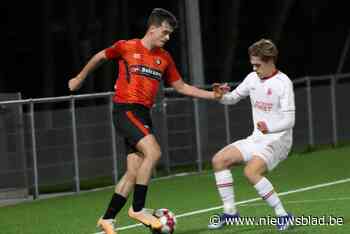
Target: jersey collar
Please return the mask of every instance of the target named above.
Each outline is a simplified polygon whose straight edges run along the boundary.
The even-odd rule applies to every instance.
[[[274,76],[278,73],[278,69],[274,69],[276,70],[269,76],[261,78],[261,80],[266,80],[272,78]]]

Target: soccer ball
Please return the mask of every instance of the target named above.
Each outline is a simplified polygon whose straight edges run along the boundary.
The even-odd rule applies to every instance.
[[[177,221],[175,216],[173,212],[172,213],[169,209],[163,208],[162,208],[154,211],[153,215],[159,219],[162,225],[161,229],[157,230],[152,230],[152,233],[155,234],[171,234],[174,232],[176,225]]]

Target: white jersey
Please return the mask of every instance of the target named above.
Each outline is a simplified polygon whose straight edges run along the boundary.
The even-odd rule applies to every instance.
[[[250,137],[257,141],[270,142],[277,140],[281,140],[290,147],[292,144],[292,128],[294,124],[295,104],[294,97],[293,84],[287,75],[279,71],[276,74],[269,78],[265,79],[260,79],[255,72],[250,73],[236,89],[229,93],[224,95],[220,103],[227,104],[234,104],[243,98],[250,96],[250,102],[251,100],[254,127],[254,131]],[[269,129],[276,129],[276,131],[272,131],[272,133],[262,134],[257,128],[257,122],[264,121]],[[293,118],[293,122],[291,126],[282,128],[278,130],[279,126],[286,118],[287,114],[292,114]]]

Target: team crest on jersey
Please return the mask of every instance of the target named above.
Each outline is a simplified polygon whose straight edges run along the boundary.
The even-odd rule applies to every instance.
[[[158,57],[155,61],[156,64],[159,65],[161,64],[161,61]]]
[[[133,53],[133,58],[137,59],[141,59],[141,54],[135,53],[134,55]]]
[[[267,95],[271,95],[272,93],[272,92],[271,88],[268,88],[267,93]]]

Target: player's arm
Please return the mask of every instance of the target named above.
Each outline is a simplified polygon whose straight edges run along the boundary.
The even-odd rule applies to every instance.
[[[257,127],[261,132],[265,134],[268,133],[276,133],[280,132],[285,131],[294,127],[295,121],[295,111],[293,110],[287,112],[283,112],[283,116],[284,115],[282,120],[273,124],[274,125],[267,126],[265,122],[264,121],[260,121],[257,123]]]
[[[280,121],[269,127],[268,132],[270,133],[274,133],[284,131],[293,128],[295,123],[295,111],[293,110],[287,112],[283,112],[283,119]]]
[[[225,93],[219,101],[223,104],[226,105],[231,105],[235,104],[240,101],[240,100],[245,98],[250,95],[250,88],[249,88],[251,85],[251,76],[249,76],[253,73],[249,73],[244,79],[233,91],[229,92],[225,92]],[[228,87],[223,86],[221,87],[225,90],[230,90],[226,88]]]
[[[220,98],[220,103],[227,105],[231,105],[235,104],[240,101],[243,97],[242,96],[238,94],[237,90],[236,89],[234,90],[233,91],[222,96],[221,100]]]
[[[172,81],[171,85],[176,91],[184,95],[190,96],[198,98],[209,99],[214,100],[218,100],[222,98],[223,93],[218,91],[217,92],[211,91],[207,91],[188,84],[186,83],[181,79],[178,80],[173,82]]]
[[[249,81],[247,76],[233,91],[228,93],[224,94],[220,100],[220,103],[227,105],[231,105],[235,104],[249,95]]]
[[[223,92],[219,90],[217,91],[207,91],[188,84],[184,82],[179,74],[175,64],[173,60],[170,55],[171,54],[166,53],[165,55],[168,61],[168,66],[165,72],[165,75],[167,83],[173,87],[176,91],[184,95],[193,97],[206,99],[217,100],[221,99]]]
[[[107,57],[104,49],[93,56],[84,67],[77,76],[69,80],[69,84],[68,84],[70,91],[74,91],[80,88],[83,82],[91,72],[92,72],[102,64],[106,61],[107,61]]]

